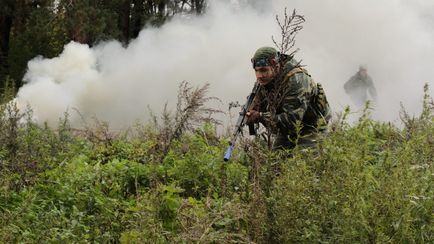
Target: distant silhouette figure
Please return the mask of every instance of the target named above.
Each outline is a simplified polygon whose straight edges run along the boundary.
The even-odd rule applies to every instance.
[[[373,101],[376,101],[377,97],[377,92],[373,83],[372,78],[368,75],[367,70],[367,66],[361,65],[358,72],[349,79],[344,85],[345,92],[349,95],[355,105],[359,107],[363,106],[368,99],[368,90],[370,96]]]

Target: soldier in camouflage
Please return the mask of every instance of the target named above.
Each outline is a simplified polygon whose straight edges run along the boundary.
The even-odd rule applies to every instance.
[[[307,71],[300,66],[299,62],[295,61],[292,56],[279,54],[276,49],[269,47],[262,47],[257,50],[251,60],[254,68],[257,81],[261,86],[255,98],[253,107],[247,114],[247,124],[260,122],[274,135],[275,139],[273,145],[273,149],[289,149],[294,148],[296,144],[304,147],[311,147],[315,145],[318,133],[326,130],[327,124],[331,116],[331,111],[321,84],[315,83]]]
[[[361,65],[358,72],[349,79],[344,85],[344,89],[356,106],[360,107],[363,106],[368,99],[368,90],[372,100],[376,101],[377,94],[372,78],[368,75],[367,70],[367,66]]]

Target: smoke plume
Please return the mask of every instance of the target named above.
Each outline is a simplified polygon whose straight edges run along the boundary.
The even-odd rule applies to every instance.
[[[417,114],[421,110],[423,94],[423,83],[430,82],[432,95],[434,71],[431,67],[434,63],[434,4],[429,0],[391,0],[387,1],[367,0],[342,1],[336,0],[315,1],[311,0],[235,1],[212,1],[206,15],[200,16],[179,16],[159,28],[146,28],[126,47],[115,41],[100,43],[91,48],[86,45],[70,42],[58,57],[50,59],[38,57],[28,62],[28,70],[24,79],[26,83],[19,91],[16,99],[20,106],[31,105],[36,120],[54,125],[66,110],[74,126],[80,126],[82,116],[86,118],[94,117],[107,121],[115,128],[129,126],[137,120],[146,121],[149,116],[148,106],[156,113],[160,112],[166,103],[175,108],[178,84],[185,80],[198,87],[210,82],[210,96],[219,97],[223,102],[214,105],[227,112],[229,102],[236,101],[243,103],[255,80],[249,59],[259,46],[273,46],[271,36],[279,37],[280,33],[275,18],[276,14],[281,15],[287,6],[289,13],[294,8],[307,19],[304,28],[298,35],[296,46],[301,49],[296,55],[315,80],[323,84],[330,102],[335,112],[339,112],[347,105],[353,106],[343,90],[343,85],[357,70],[360,64],[366,64],[376,86],[379,96],[373,115],[377,119],[397,122],[401,102],[409,113]]]

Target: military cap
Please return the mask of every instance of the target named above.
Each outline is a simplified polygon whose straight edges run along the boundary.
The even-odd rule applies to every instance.
[[[252,59],[251,59],[253,67],[257,67],[268,66],[273,65],[278,62],[278,53],[276,49],[272,47],[262,47],[258,49],[257,49]]]

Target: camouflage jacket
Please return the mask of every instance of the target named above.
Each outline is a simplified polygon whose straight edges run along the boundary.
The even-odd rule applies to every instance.
[[[373,99],[376,99],[377,95],[377,93],[372,79],[368,74],[365,78],[358,72],[350,78],[344,85],[344,90],[351,96],[359,96],[362,100],[366,100],[367,98],[367,92],[368,90],[370,94]]]
[[[270,130],[273,134],[282,135],[288,135],[291,139],[297,135],[296,128],[300,128],[300,135],[312,134],[320,130],[325,130],[328,121],[331,116],[330,108],[321,85],[313,80],[306,70],[302,69],[293,58],[286,62],[280,75],[267,85],[261,87],[255,99],[253,108],[261,113],[261,123]]]

